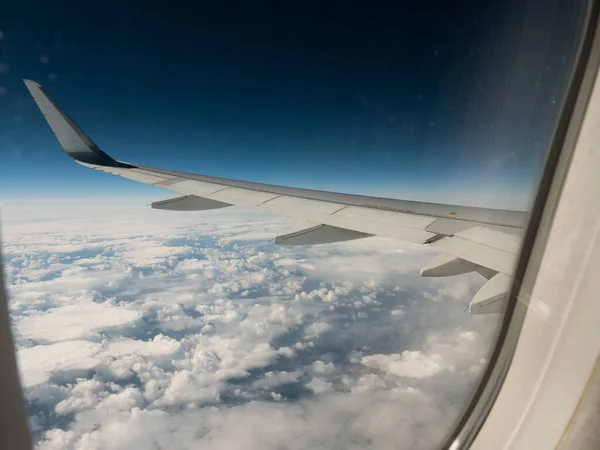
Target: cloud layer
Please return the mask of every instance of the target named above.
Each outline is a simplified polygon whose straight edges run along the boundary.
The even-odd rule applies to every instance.
[[[268,240],[295,227],[293,220],[235,209],[203,213],[170,213],[149,210],[124,201],[104,203],[58,202],[42,205],[8,205],[3,212],[3,249],[19,363],[34,435],[39,449],[106,449],[137,448],[182,449],[419,448],[435,446],[450,430],[476,385],[495,334],[497,317],[471,317],[461,312],[483,281],[475,275],[442,279],[422,279],[417,271],[434,255],[417,246],[380,238],[311,247],[278,247]]]

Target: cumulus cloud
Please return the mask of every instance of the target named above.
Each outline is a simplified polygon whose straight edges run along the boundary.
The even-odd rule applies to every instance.
[[[68,341],[86,337],[90,338],[102,330],[131,325],[139,318],[139,313],[128,309],[89,302],[75,304],[56,307],[32,316],[23,318],[19,323],[20,335],[31,340],[52,342],[63,341]]]
[[[19,350],[18,355],[20,369],[24,386],[28,387],[48,382],[51,376],[65,372],[77,373],[81,374],[97,365],[98,361],[94,356],[99,353],[102,345],[87,341],[74,340],[50,345],[38,346]]]
[[[266,372],[263,377],[257,380],[252,383],[252,387],[259,389],[270,389],[284,384],[293,383],[297,382],[300,377],[302,372],[298,370],[297,371],[289,372],[284,371],[278,372]]]
[[[425,378],[444,370],[443,360],[440,354],[436,354],[426,355],[419,351],[410,351],[406,350],[402,354],[380,355],[374,355],[363,357],[361,361],[364,365],[376,368],[384,372],[402,377]]]
[[[113,200],[105,204],[58,201],[37,205],[5,205],[3,212],[3,249],[18,358],[38,449],[162,448],[167,449],[221,448],[226,449],[315,448],[417,448],[436,445],[455,421],[484,368],[498,318],[468,316],[461,312],[483,281],[476,274],[442,279],[422,279],[417,272],[433,255],[419,247],[387,239],[376,238],[312,247],[278,247],[268,240],[293,229],[296,221],[234,208],[204,213],[164,213]]]

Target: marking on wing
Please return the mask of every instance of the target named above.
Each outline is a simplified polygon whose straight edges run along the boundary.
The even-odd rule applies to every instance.
[[[257,191],[243,188],[231,187],[213,193],[214,197],[219,200],[224,199],[225,201],[237,203],[243,206],[258,206],[268,200],[274,199],[279,194]]]
[[[187,179],[182,177],[182,181],[177,182],[171,185],[170,188],[181,194],[188,194],[200,196],[208,196],[212,195],[216,191],[221,190],[231,187],[220,184],[206,182],[195,180]]]
[[[337,210],[330,214],[333,215],[334,215],[345,209],[349,207],[351,205],[345,205],[343,206]]]
[[[468,222],[457,219],[442,218],[435,220],[435,221],[425,228],[428,231],[449,236],[458,233],[477,225],[472,222]]]
[[[148,173],[143,171],[139,171],[133,170],[122,171],[117,169],[113,169],[109,170],[104,170],[102,171],[114,174],[119,174],[124,177],[137,181],[148,184],[153,184],[166,181],[167,179],[166,177]]]
[[[271,202],[271,201],[276,199],[282,197],[282,195],[278,195],[274,197],[263,202],[261,203],[263,204],[267,204],[265,203]]]
[[[353,206],[348,206],[336,214],[336,217],[342,217],[354,220],[384,223],[390,226],[398,226],[423,230],[437,219],[414,214],[379,210],[374,210],[369,208]]]
[[[154,185],[162,187],[168,187],[183,180],[183,179],[179,177],[174,177],[176,178],[171,178],[161,182],[155,183],[154,184]]]
[[[209,194],[213,195],[221,192],[224,191],[231,189],[233,188],[230,187],[224,187],[226,188],[222,188],[212,192]]]
[[[280,195],[265,202],[261,205],[261,208],[276,213],[278,209],[285,210],[305,211],[310,213],[319,214],[325,214],[330,215],[339,210],[343,206],[348,206],[343,204],[323,201],[319,200],[314,200],[286,195]]]
[[[430,238],[425,241],[424,244],[431,244],[436,242],[448,236],[444,235],[445,234],[437,234]]]

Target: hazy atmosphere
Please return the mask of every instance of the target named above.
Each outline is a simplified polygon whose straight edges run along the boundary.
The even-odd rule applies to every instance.
[[[484,279],[476,275],[439,279],[422,279],[417,272],[434,254],[417,246],[381,238],[315,247],[284,248],[267,242],[272,236],[291,230],[291,220],[237,210],[200,214],[156,212],[134,203],[88,205],[63,202],[60,217],[40,203],[33,216],[27,208],[7,207],[3,218],[4,252],[19,359],[34,435],[41,449],[88,448],[206,448],[238,449],[291,448],[407,448],[432,447],[446,434],[464,406],[484,365],[498,316],[470,316],[462,312]]]

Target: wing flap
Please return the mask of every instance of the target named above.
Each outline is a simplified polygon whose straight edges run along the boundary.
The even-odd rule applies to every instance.
[[[512,274],[516,261],[516,253],[512,253],[498,248],[491,247],[481,243],[472,241],[467,238],[456,236],[450,236],[430,244],[431,248],[457,257],[481,266],[486,267],[505,274]]]
[[[415,243],[422,244],[436,235],[428,232],[422,229],[400,226],[391,214],[385,221],[381,217],[378,221],[372,220],[359,220],[341,216],[336,213],[329,214],[322,212],[279,207],[268,202],[258,205],[258,209],[291,217],[308,220],[314,223],[319,223],[331,226],[368,234],[395,238]],[[348,206],[343,204],[338,204],[334,206],[339,210]]]
[[[450,236],[467,229],[474,225],[470,222],[454,219],[443,218],[437,219],[428,226],[425,230],[435,233]]]
[[[503,250],[506,252],[515,254],[519,252],[521,243],[521,235],[509,234],[503,231],[500,231],[488,226],[473,226],[455,234],[457,237],[490,247]]]
[[[296,210],[316,213],[321,214],[330,215],[341,209],[344,206],[339,203],[316,200],[312,200],[304,198],[287,196],[288,195],[281,195],[268,201],[262,206],[264,209],[269,208],[291,210]]]
[[[368,221],[380,223],[384,223],[390,227],[404,227],[413,228],[421,230],[425,230],[430,224],[436,220],[434,217],[413,214],[395,211],[388,211],[377,209],[354,206],[348,206],[347,208],[341,209],[333,214],[337,217],[357,221]]]

